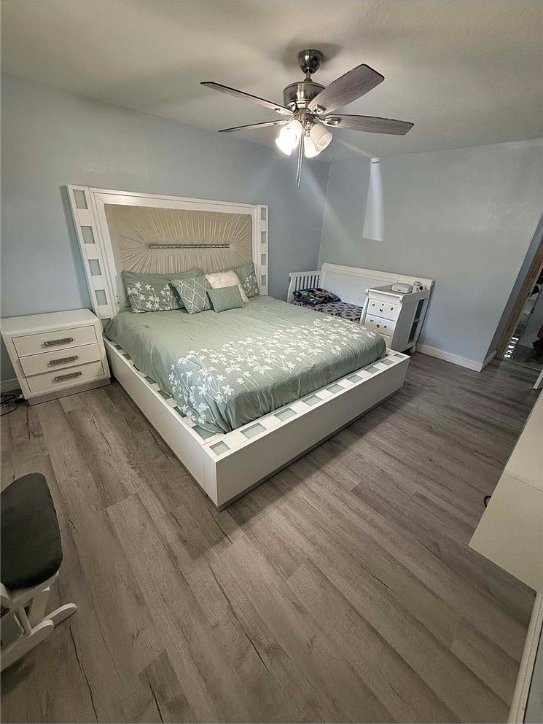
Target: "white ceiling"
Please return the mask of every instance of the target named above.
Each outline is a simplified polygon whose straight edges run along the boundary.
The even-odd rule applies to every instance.
[[[458,147],[543,137],[543,3],[538,0],[421,0],[293,1],[199,2],[140,0],[2,0],[2,71],[100,100],[210,129],[261,121],[274,116],[271,112],[199,86],[199,80],[214,80],[280,102],[284,85],[303,77],[296,63],[297,51],[307,46],[323,49],[327,60],[314,79],[325,85],[357,64],[366,63],[385,75],[385,81],[366,96],[347,107],[346,112],[397,118],[415,122],[415,127],[405,138],[337,130],[332,146],[334,158],[355,151],[372,156]],[[270,144],[275,134],[272,129],[240,133],[248,140]]]

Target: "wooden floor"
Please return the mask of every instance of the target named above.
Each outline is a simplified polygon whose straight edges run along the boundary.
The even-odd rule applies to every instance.
[[[59,514],[65,555],[56,600],[77,602],[79,612],[43,644],[4,674],[2,715],[5,722],[154,721],[506,721],[533,600],[533,593],[466,546],[483,510],[483,496],[492,491],[537,394],[530,389],[537,373],[514,365],[494,363],[480,374],[419,354],[412,358],[406,385],[401,392],[221,513],[217,513],[117,384],[28,408],[24,406],[2,419],[4,482],[37,469],[47,475]]]

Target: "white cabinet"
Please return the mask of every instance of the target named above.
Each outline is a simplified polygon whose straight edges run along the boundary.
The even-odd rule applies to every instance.
[[[85,309],[71,311],[6,318],[1,321],[2,336],[25,398],[33,404],[109,383],[110,374],[103,341],[101,322],[91,311]]]
[[[392,285],[387,285],[367,289],[367,296],[360,322],[369,330],[380,333],[384,338],[388,348],[402,352],[414,349],[421,330],[429,299],[430,290],[426,288],[408,293],[392,292]]]
[[[535,590],[543,594],[543,453],[542,449],[543,431],[543,393],[540,393],[523,430],[505,467],[499,481],[471,539],[469,546],[489,559]]]

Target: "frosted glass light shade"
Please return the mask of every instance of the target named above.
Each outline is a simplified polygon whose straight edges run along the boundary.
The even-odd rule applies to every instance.
[[[282,128],[275,141],[278,148],[286,155],[290,155],[297,146],[303,130],[302,124],[297,120],[292,120]]]
[[[315,157],[329,145],[333,137],[332,133],[323,126],[319,124],[312,125],[312,127],[308,135],[304,135],[304,155],[308,158]]]
[[[304,154],[306,158],[312,158],[317,156],[320,152],[316,147],[309,135],[304,135]]]

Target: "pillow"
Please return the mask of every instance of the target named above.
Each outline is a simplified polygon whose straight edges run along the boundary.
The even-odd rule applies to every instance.
[[[174,286],[189,314],[197,313],[211,309],[211,304],[207,293],[211,288],[209,283],[203,275],[197,277],[182,279],[172,279],[172,285]]]
[[[213,289],[215,289],[237,285],[239,288],[240,294],[243,302],[248,302],[248,299],[241,285],[240,280],[236,273],[233,269],[228,270],[212,274],[206,274],[205,277]]]
[[[239,286],[237,285],[208,290],[208,295],[215,312],[222,312],[229,309],[242,308],[244,304],[240,293]]]
[[[127,271],[121,273],[132,311],[136,313],[158,311],[166,311],[183,308],[183,303],[175,291],[171,283],[173,278],[179,279],[193,277],[202,275],[202,270],[197,268],[173,274],[143,273],[138,273]]]
[[[172,273],[164,276],[169,276],[170,282],[174,280],[192,278],[199,277],[203,275],[203,269],[195,267],[188,270]]]
[[[293,292],[293,296],[296,301],[307,305],[314,306],[325,303],[335,303],[341,301],[338,296],[328,291],[321,288],[307,288],[309,289],[300,290]]]
[[[237,275],[244,290],[248,298],[250,298],[259,295],[259,290],[253,262],[233,268],[233,270]]]

